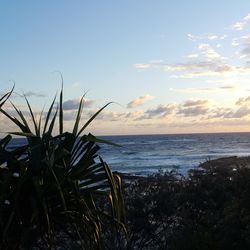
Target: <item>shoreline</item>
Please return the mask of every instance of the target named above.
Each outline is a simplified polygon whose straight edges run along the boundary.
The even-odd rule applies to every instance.
[[[200,163],[197,167],[193,168],[194,169],[204,168],[213,167],[219,167],[223,168],[227,167],[231,168],[242,167],[246,167],[250,168],[250,156],[230,156],[226,157],[221,157],[216,159],[210,160],[204,161],[206,162]],[[141,175],[135,175],[131,173],[127,173],[116,171],[112,172],[115,174],[117,174],[125,180],[130,181],[148,178],[153,176],[153,175],[158,173],[157,171],[156,173],[149,175],[145,176]],[[193,169],[190,169],[187,172],[188,175],[188,172]]]

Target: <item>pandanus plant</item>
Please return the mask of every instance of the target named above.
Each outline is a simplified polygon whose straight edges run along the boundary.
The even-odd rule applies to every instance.
[[[82,127],[80,124],[85,96],[80,99],[79,106],[72,131],[66,132],[63,127],[63,87],[60,92],[59,107],[55,108],[56,96],[52,102],[46,114],[41,113],[37,120],[28,100],[24,95],[30,115],[31,123],[19,108],[11,102],[16,112],[16,118],[5,110],[3,105],[12,93],[13,89],[0,99],[0,112],[19,128],[18,131],[10,132],[0,142],[0,244],[3,249],[28,249],[34,247],[45,249],[100,249],[113,248],[126,239],[126,230],[124,224],[124,210],[121,181],[120,177],[112,173],[111,169],[98,154],[99,147],[97,143],[109,143],[90,134],[83,134],[86,128],[109,103],[96,112]],[[26,137],[27,144],[10,149],[9,145],[13,135]],[[59,133],[54,135],[57,124]]]

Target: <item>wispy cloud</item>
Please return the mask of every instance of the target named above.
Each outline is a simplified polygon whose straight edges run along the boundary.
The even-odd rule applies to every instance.
[[[243,18],[232,25],[231,27],[233,30],[240,31],[244,29],[247,24],[250,20],[250,12],[248,15]]]
[[[70,99],[72,100],[68,100],[63,103],[63,108],[66,110],[74,110],[78,109],[80,101],[79,99]],[[84,107],[89,107],[87,108],[91,107],[94,102],[95,101],[91,100],[85,99],[84,102]]]
[[[195,43],[196,47],[188,55],[184,56],[185,60],[174,63],[164,61],[160,62],[154,62],[150,61],[145,63],[138,63],[134,65],[137,70],[142,71],[157,69],[161,69],[161,70],[169,73],[169,77],[186,79],[202,77],[215,77],[222,78],[235,76],[238,77],[242,75],[250,75],[250,34],[244,34],[241,32],[239,37],[238,37],[227,29],[228,34],[205,33],[201,35],[188,34],[188,39]],[[233,25],[230,27],[235,30],[243,30],[250,21],[250,13],[244,17]],[[230,54],[225,55],[226,51],[221,48],[230,45]]]
[[[250,113],[250,108],[246,106],[243,106],[237,109],[229,108],[218,108],[210,112],[212,113],[208,116],[208,119],[214,118],[227,119],[237,119],[245,117],[249,115]]]
[[[221,35],[210,33],[206,33],[202,35],[194,35],[190,33],[187,35],[189,40],[196,42],[196,41],[207,40],[223,40],[229,36],[226,34]]]
[[[142,69],[146,70],[151,69],[158,68],[171,73],[176,73],[171,77],[178,78],[190,78],[206,76],[229,76],[233,74],[238,72],[239,70],[246,71],[246,68],[242,69],[239,68],[226,62],[226,58],[216,51],[212,46],[207,43],[202,43],[197,45],[198,53],[191,54],[186,57],[191,61],[173,64],[161,62],[162,63],[151,63],[153,62],[142,64],[135,64],[135,68],[140,70]]]
[[[210,103],[209,102],[208,100],[202,100],[198,99],[200,100],[188,100],[182,105],[185,107],[201,106],[206,106]]]
[[[197,100],[187,100],[178,111],[178,114],[181,114],[185,116],[197,116],[204,115],[208,113],[210,106],[210,102],[207,100],[203,100],[199,99]]]
[[[164,104],[159,105],[154,109],[150,109],[145,112],[145,114],[144,118],[151,119],[149,118],[160,117],[166,117],[168,115],[173,114],[177,107],[178,106],[174,103],[169,103],[171,104],[167,104],[163,105]]]
[[[108,122],[113,121],[122,121],[124,118],[125,114],[124,112],[120,112],[108,111],[105,110],[103,111],[94,119],[99,120],[100,120]],[[94,115],[98,110],[91,110],[88,114],[90,117]]]
[[[133,100],[127,104],[127,108],[135,108],[142,105],[147,101],[155,98],[154,97],[154,96],[149,95],[148,93],[147,95],[141,96]]]
[[[213,93],[220,92],[231,91],[235,91],[237,88],[237,86],[231,85],[222,85],[224,86],[216,87],[212,87],[194,88],[180,88],[176,89],[174,88],[170,88],[170,91],[186,93]]]
[[[246,97],[242,97],[237,100],[235,104],[238,105],[242,106],[247,105],[249,105],[250,103],[250,96]]]
[[[193,59],[194,58],[198,58],[199,56],[199,54],[195,53],[191,54],[190,54],[186,56],[186,58]]]
[[[176,75],[172,75],[172,77],[177,78],[191,78],[203,76],[224,76],[232,74],[236,71],[235,67],[224,62],[218,61],[207,60],[205,61],[189,62],[185,63],[171,64],[147,64],[147,68],[160,68],[166,71],[179,73],[181,74]],[[137,68],[137,65],[134,66]]]
[[[38,97],[45,97],[47,96],[43,93],[39,92],[27,91],[29,92],[25,92],[24,95],[27,97],[33,97],[31,96]]]

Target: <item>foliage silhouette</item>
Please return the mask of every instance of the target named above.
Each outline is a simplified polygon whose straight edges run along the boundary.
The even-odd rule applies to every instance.
[[[250,249],[250,167],[241,165],[235,167],[214,165],[209,163],[203,167],[190,171],[188,175],[184,177],[175,172],[160,173],[150,177],[140,178],[127,187],[125,198],[128,224],[128,229],[129,239],[132,249],[142,249],[199,250],[239,249],[244,250]]]
[[[109,167],[98,154],[99,147],[97,143],[103,141],[90,134],[83,135],[84,130],[108,104],[95,113],[84,125],[80,126],[81,116],[84,103],[84,95],[80,100],[77,114],[72,132],[63,131],[63,88],[62,88],[59,101],[59,107],[55,108],[56,96],[50,106],[45,116],[42,111],[37,120],[27,98],[25,97],[31,120],[31,124],[20,109],[11,103],[19,118],[13,116],[4,110],[4,103],[14,89],[0,99],[0,112],[18,127],[20,131],[13,131],[0,141],[0,241],[1,249],[106,249],[125,241],[126,231],[124,224],[124,211],[121,184],[121,180],[118,175],[114,175]],[[28,143],[13,149],[9,146],[12,140],[12,135],[24,136]],[[54,136],[57,116],[59,117],[58,125],[59,134]],[[100,206],[100,200],[105,202],[105,208]]]

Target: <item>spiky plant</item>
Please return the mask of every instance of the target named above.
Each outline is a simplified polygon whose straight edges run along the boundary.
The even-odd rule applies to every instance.
[[[63,128],[63,88],[60,94],[59,106],[54,113],[56,96],[52,102],[44,118],[42,113],[37,121],[27,98],[25,98],[32,122],[31,126],[21,110],[12,103],[13,108],[17,111],[17,117],[13,117],[0,106],[0,112],[21,130],[11,132],[0,142],[0,243],[3,249],[14,249],[38,247],[42,249],[104,249],[117,245],[117,241],[122,238],[120,231],[125,232],[124,221],[124,210],[121,186],[121,180],[118,175],[114,175],[109,167],[98,154],[99,147],[97,143],[102,141],[90,134],[86,135],[83,134],[86,128],[109,103],[96,112],[84,125],[80,127],[81,116],[84,103],[84,96],[80,99],[78,111],[72,131],[66,132]],[[7,147],[12,139],[12,135],[24,136],[27,140],[27,144],[11,150]],[[59,126],[57,135],[53,135],[57,117]],[[2,97],[0,101],[4,101],[10,96],[11,92]]]

